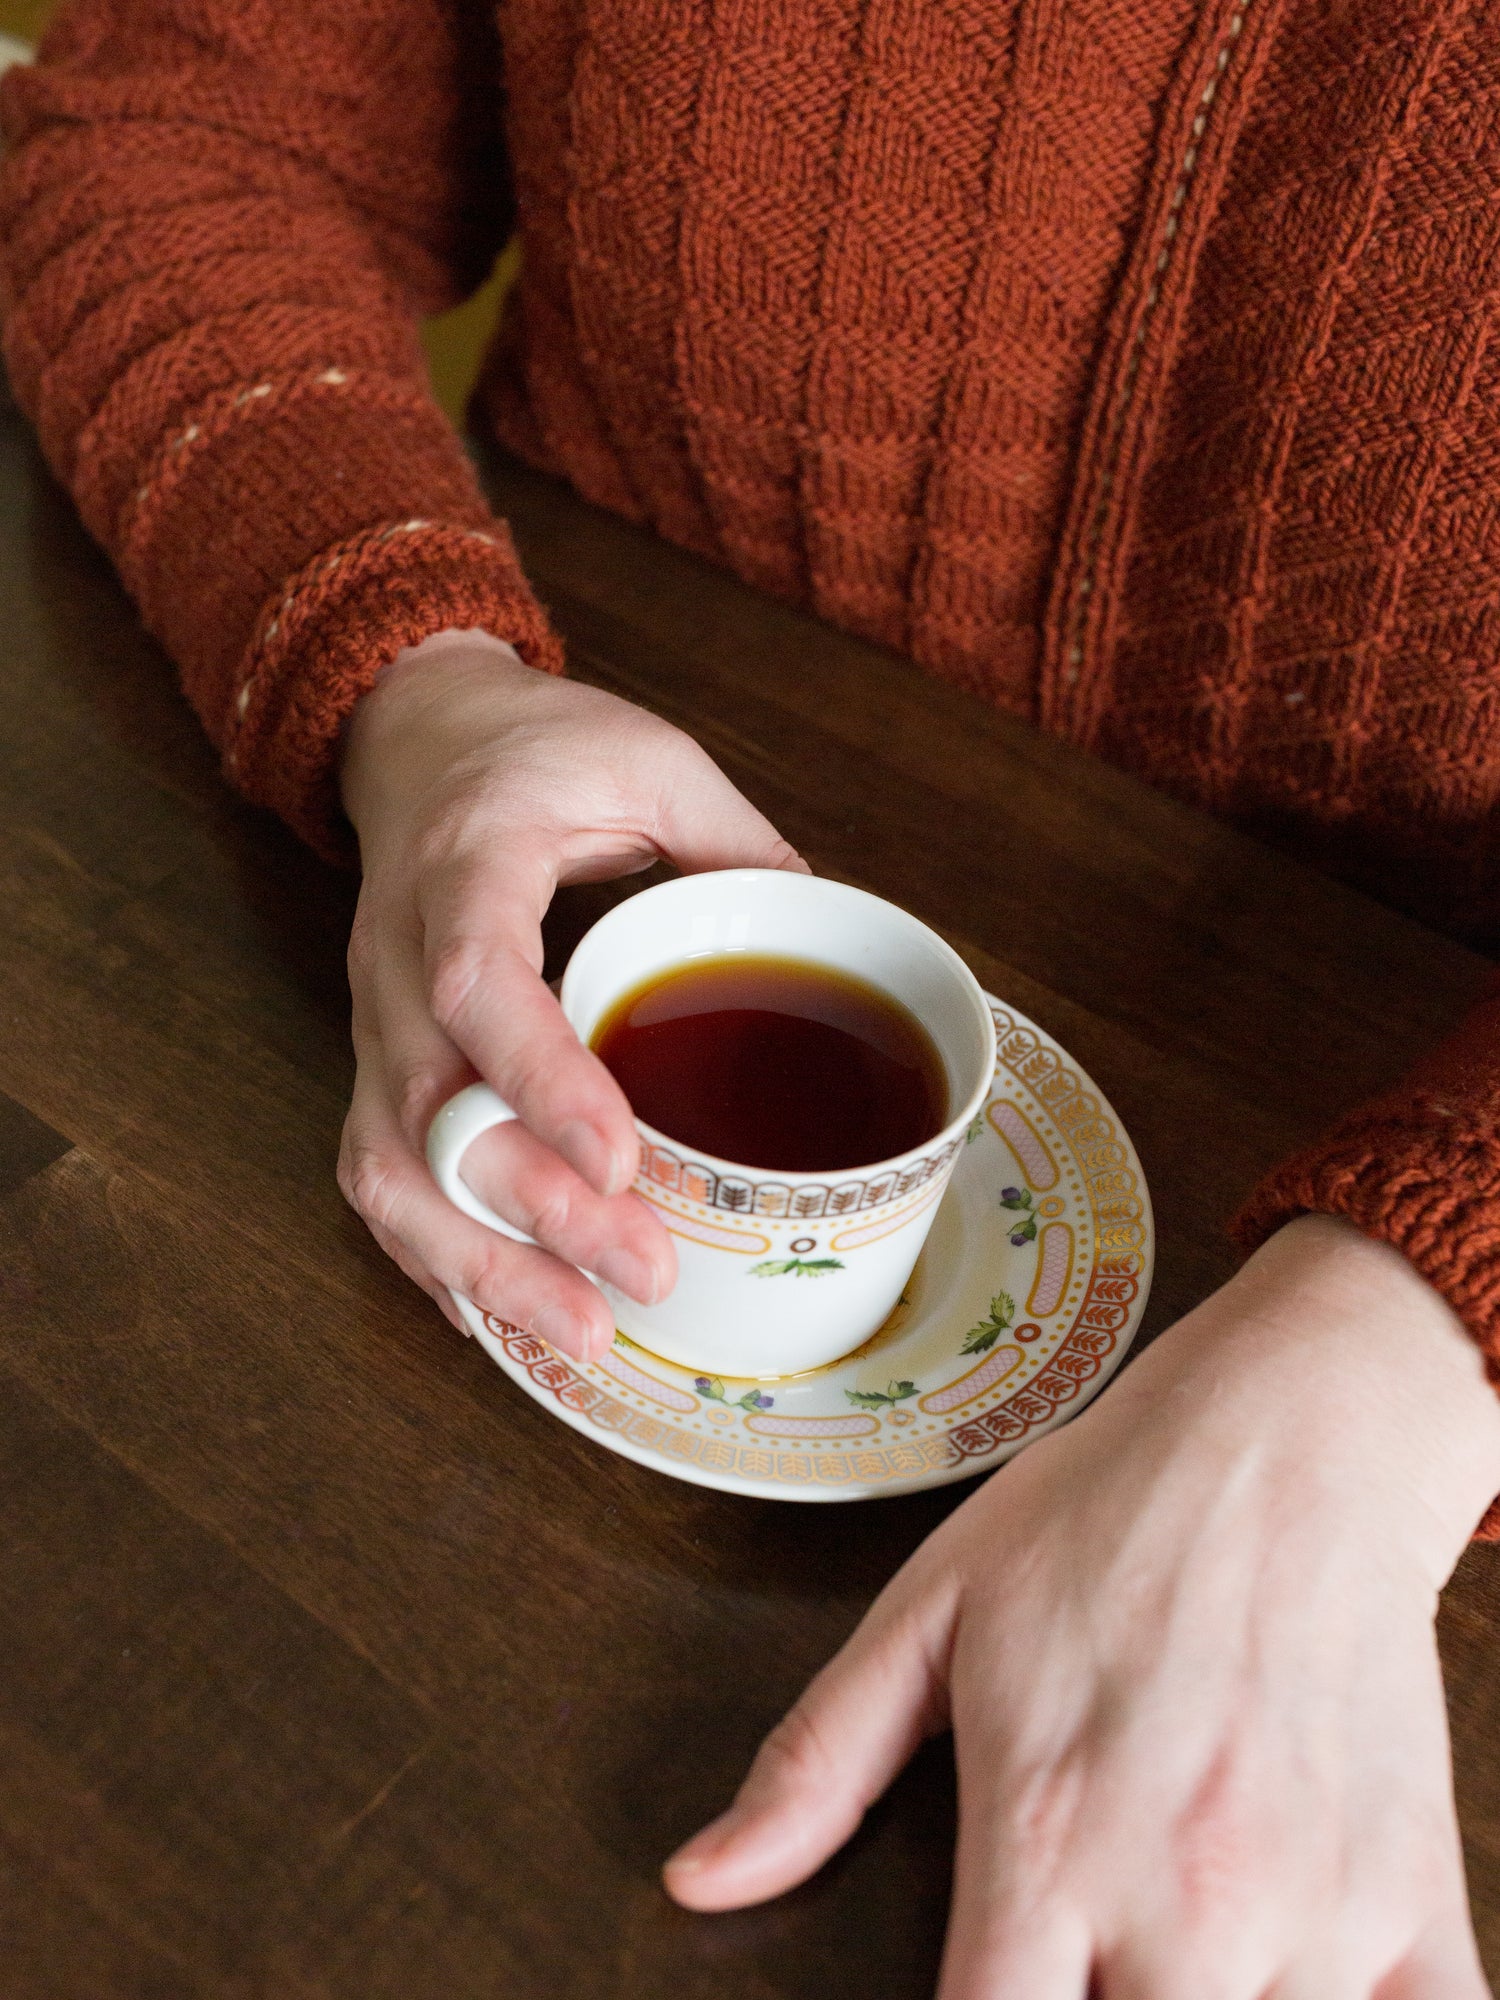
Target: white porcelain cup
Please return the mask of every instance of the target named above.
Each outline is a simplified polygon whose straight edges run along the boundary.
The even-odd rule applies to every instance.
[[[633,1190],[651,1205],[674,1237],[680,1274],[669,1296],[646,1307],[594,1277],[614,1309],[618,1330],[657,1355],[713,1377],[767,1378],[824,1365],[862,1344],[888,1318],[912,1270],[970,1123],[985,1102],[995,1068],[996,1037],[989,1007],[974,976],[948,944],[909,913],[859,889],[801,873],[745,869],[689,875],[645,890],[616,906],[579,942],[562,981],[560,1004],[585,1045],[615,1001],[640,983],[697,960],[744,952],[796,958],[862,978],[904,1004],[927,1029],[944,1063],[950,1115],[941,1132],[905,1154],[833,1174],[799,1175],[757,1169],[692,1150],[637,1118],[642,1160]],[[460,1175],[463,1154],[478,1135],[516,1115],[488,1085],[478,1083],[458,1093],[434,1117],[426,1148],[433,1172],[447,1196],[474,1218],[523,1242],[532,1240],[484,1205]]]

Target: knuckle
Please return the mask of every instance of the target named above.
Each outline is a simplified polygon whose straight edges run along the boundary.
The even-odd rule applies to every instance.
[[[526,1202],[528,1231],[544,1244],[557,1242],[565,1238],[574,1219],[575,1207],[569,1192],[565,1186],[552,1185]]]
[[[356,1139],[346,1139],[339,1161],[338,1183],[347,1201],[362,1218],[382,1229],[391,1230],[399,1196],[400,1170],[396,1161],[384,1149]]]
[[[1243,1871],[1259,1858],[1258,1847],[1244,1816],[1230,1801],[1223,1799],[1190,1806],[1177,1821],[1172,1846],[1174,1872],[1180,1895],[1187,1908],[1216,1902],[1225,1886],[1243,1879]]]
[[[426,1142],[427,1130],[435,1112],[452,1088],[425,1066],[415,1066],[400,1072],[391,1079],[395,1109],[401,1129],[419,1152]]]
[[[1050,1883],[1061,1876],[1085,1808],[1086,1780],[1082,1760],[1074,1751],[1057,1760],[1017,1774],[1013,1782],[1009,1804],[1013,1848],[1030,1883]]]
[[[1225,1965],[1254,1937],[1267,1900],[1284,1874],[1273,1836],[1238,1800],[1224,1797],[1190,1806],[1173,1829],[1166,1861],[1184,1955],[1203,1961],[1205,1972],[1211,1964]]]
[[[524,1318],[517,1310],[514,1262],[507,1250],[498,1247],[479,1251],[467,1259],[459,1274],[459,1289],[479,1305],[507,1320]]]
[[[518,1049],[508,1064],[503,1084],[509,1100],[521,1112],[535,1112],[545,1101],[559,1074],[559,1061],[563,1053],[548,1037],[538,1040],[534,1036],[525,1047]]]
[[[831,1763],[807,1702],[798,1702],[781,1720],[764,1740],[756,1759],[759,1777],[778,1786],[801,1790],[828,1783],[832,1776]]]
[[[366,983],[373,972],[377,949],[377,927],[363,899],[357,907],[351,927],[346,955],[346,965],[351,987]]]
[[[462,1020],[485,973],[488,955],[484,947],[474,938],[456,935],[439,946],[432,956],[427,975],[429,1002],[433,1017],[440,1026],[451,1033]]]

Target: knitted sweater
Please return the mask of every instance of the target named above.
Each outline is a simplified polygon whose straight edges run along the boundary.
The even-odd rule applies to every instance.
[[[334,8],[248,0],[72,0],[33,67],[5,79],[0,255],[7,366],[54,467],[170,653],[233,781],[327,850],[341,841],[331,770],[340,724],[383,661],[442,626],[484,625],[549,670],[561,653],[426,386],[413,321],[471,288],[514,227],[524,266],[483,385],[482,412],[507,444],[599,501],[1210,809],[1285,835],[1469,935],[1499,937],[1500,597],[1500,24],[1481,0],[715,0],[348,0]],[[1455,1302],[1500,1371],[1500,1002],[1419,1073],[1271,1178],[1241,1223],[1247,1243],[1305,1207],[1338,1211],[1402,1247]]]

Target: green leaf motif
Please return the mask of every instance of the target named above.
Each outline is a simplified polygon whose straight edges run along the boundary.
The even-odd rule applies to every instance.
[[[758,1277],[771,1277],[785,1275],[813,1277],[820,1277],[844,1268],[841,1260],[829,1257],[808,1260],[794,1257],[782,1260],[764,1260],[749,1268],[749,1274]]]
[[[980,1137],[984,1129],[985,1119],[983,1109],[971,1121],[966,1131],[965,1138],[965,1145],[971,1145]]]
[[[964,1339],[960,1351],[964,1355],[985,1353],[992,1347],[1001,1334],[1009,1329],[1013,1322],[1016,1309],[1014,1299],[1007,1293],[1003,1292],[991,1298],[989,1318],[972,1327]]]
[[[848,1390],[844,1392],[849,1401],[857,1406],[871,1409],[886,1406],[892,1406],[918,1394],[918,1384],[908,1379],[890,1381],[885,1390]]]
[[[694,1386],[698,1394],[706,1400],[713,1401],[754,1414],[772,1407],[775,1399],[753,1386],[734,1399],[728,1398],[722,1377],[695,1377]]]

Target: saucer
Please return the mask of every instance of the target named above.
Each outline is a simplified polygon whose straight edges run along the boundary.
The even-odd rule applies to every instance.
[[[974,1122],[907,1288],[886,1323],[856,1351],[823,1367],[787,1376],[732,1380],[698,1374],[653,1355],[621,1335],[601,1361],[580,1364],[455,1294],[465,1325],[506,1373],[555,1416],[609,1449],[682,1480],[752,1497],[799,1501],[857,1500],[911,1492],[986,1472],[1084,1407],[1115,1371],[1137,1332],[1149,1289],[1154,1243],[1150,1200],[1135,1149],[1102,1093],[1042,1029],[1002,1002],[986,995],[996,1022],[999,1055],[989,1098]]]

